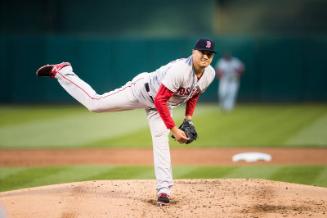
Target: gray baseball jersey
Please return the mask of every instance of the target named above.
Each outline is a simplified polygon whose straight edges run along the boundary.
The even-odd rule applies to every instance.
[[[162,84],[171,91],[175,94],[170,98],[168,102],[168,106],[173,107],[182,104],[186,102],[195,94],[199,92],[203,93],[215,78],[215,72],[214,68],[210,65],[206,68],[201,78],[197,79],[192,66],[192,55],[191,57],[178,59],[171,62],[159,68],[153,72],[149,73],[145,73],[141,74],[132,80],[137,81],[141,76],[145,82],[149,84],[149,90],[141,89],[141,92],[137,94],[139,94],[139,100],[150,107],[154,107],[153,103],[153,99],[156,95],[161,84]]]
[[[223,74],[221,79],[224,80],[230,81],[234,80],[238,80],[238,70],[243,66],[242,62],[238,59],[234,57],[233,56],[230,60],[220,59],[217,64],[216,67],[217,69],[221,70]]]

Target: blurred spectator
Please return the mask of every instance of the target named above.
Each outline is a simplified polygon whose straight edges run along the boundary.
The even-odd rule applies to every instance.
[[[242,62],[237,58],[226,52],[221,59],[220,58],[215,67],[217,79],[220,79],[218,90],[219,103],[222,110],[225,111],[229,111],[233,110],[237,96],[237,93],[239,88],[240,78],[244,70],[244,66]]]

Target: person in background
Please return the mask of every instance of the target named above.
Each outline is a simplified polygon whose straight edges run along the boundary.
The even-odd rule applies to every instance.
[[[218,60],[215,68],[217,79],[220,80],[218,90],[218,94],[219,102],[220,106],[223,111],[230,111],[234,109],[240,82],[240,78],[244,71],[244,66],[242,62],[237,58],[232,56],[228,53],[225,53],[222,58]]]

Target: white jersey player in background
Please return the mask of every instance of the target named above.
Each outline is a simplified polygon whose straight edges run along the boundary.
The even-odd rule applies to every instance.
[[[191,120],[197,102],[199,97],[207,88],[211,84],[215,77],[215,69],[210,65],[213,59],[215,51],[215,45],[213,41],[208,39],[199,39],[195,45],[191,56],[173,61],[150,73],[145,72],[138,75],[121,87],[115,90],[100,95],[89,85],[78,77],[73,71],[71,64],[67,62],[51,65],[46,65],[39,68],[36,72],[38,76],[48,76],[56,79],[63,88],[73,97],[83,105],[90,111],[95,112],[103,112],[120,111],[141,108],[145,109],[152,137],[155,175],[157,184],[158,204],[161,205],[169,203],[173,182],[169,142],[169,131],[179,143],[185,143],[187,139],[185,133],[176,126],[171,116],[171,111],[173,107],[186,103],[185,115],[185,119]]]
[[[223,111],[230,111],[234,109],[235,104],[239,87],[240,79],[241,75],[244,71],[244,66],[242,62],[238,59],[226,53],[216,64],[216,73],[217,77],[220,81],[219,83],[218,94],[220,106]]]

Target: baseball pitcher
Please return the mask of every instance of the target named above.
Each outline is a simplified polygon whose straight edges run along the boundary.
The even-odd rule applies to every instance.
[[[215,69],[210,65],[213,59],[215,51],[215,42],[209,39],[199,39],[195,45],[191,56],[175,60],[150,73],[146,72],[139,74],[120,88],[108,92],[100,95],[92,87],[77,76],[74,72],[70,63],[66,62],[50,65],[45,65],[39,68],[36,72],[37,76],[47,76],[56,79],[63,88],[74,98],[92,112],[107,112],[128,110],[140,108],[145,109],[150,130],[153,144],[154,165],[156,181],[157,199],[158,205],[164,205],[169,204],[171,191],[173,185],[172,170],[169,145],[169,131],[178,143],[189,143],[196,139],[197,135],[196,131],[192,122],[192,116],[200,95],[205,91],[215,78]],[[171,113],[173,108],[182,104],[186,104],[184,123],[178,128],[172,118]]]

